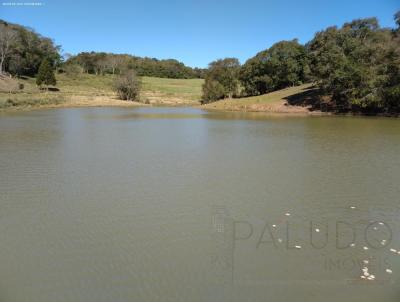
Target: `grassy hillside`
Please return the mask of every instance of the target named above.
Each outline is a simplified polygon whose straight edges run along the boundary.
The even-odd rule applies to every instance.
[[[318,90],[311,84],[305,84],[298,86],[292,87],[257,96],[233,99],[226,99],[203,105],[200,107],[207,109],[231,111],[252,111],[284,113],[307,113],[316,110],[314,106],[316,104],[316,100],[319,96]]]
[[[34,78],[29,78],[14,80],[6,77],[0,78],[0,108],[4,108],[30,106],[46,106],[52,104],[62,106],[122,106],[141,105],[136,103],[118,100],[115,93],[112,89],[112,84],[115,76],[110,75],[100,76],[85,74],[74,76],[68,76],[64,74],[57,74],[57,88],[48,92],[39,92]],[[142,86],[141,101],[153,104],[166,104],[170,105],[193,104],[198,104],[201,96],[201,91],[202,79],[174,79],[142,77]],[[23,89],[18,89],[19,84],[23,84]]]
[[[174,103],[198,103],[201,97],[202,89],[201,89],[204,79],[172,79],[162,78],[146,77],[142,77],[143,90],[142,95],[152,102],[161,102],[173,104]]]
[[[100,76],[85,74],[74,76],[68,76],[64,74],[57,74],[57,88],[47,92],[40,92],[33,78],[28,78],[15,80],[5,77],[0,78],[0,109],[35,107],[47,107],[104,106],[139,106],[148,103],[156,105],[198,105],[201,95],[202,79],[175,79],[143,77],[142,82],[141,103],[118,100],[116,95],[112,88],[114,77],[110,75]],[[288,113],[306,113],[312,110],[319,109],[314,107],[315,99],[318,95],[317,90],[310,84],[300,85],[259,96],[233,99],[226,99],[200,106],[205,109],[232,111],[254,111]],[[24,89],[18,89],[22,83]]]

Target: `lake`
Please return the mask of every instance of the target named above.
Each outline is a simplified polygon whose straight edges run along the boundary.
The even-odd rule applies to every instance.
[[[191,108],[144,108],[88,108],[60,109],[0,114],[0,301],[76,302],[81,301],[283,301],[374,301],[397,302],[400,298],[400,119],[351,117],[281,116],[252,113],[220,113]]]

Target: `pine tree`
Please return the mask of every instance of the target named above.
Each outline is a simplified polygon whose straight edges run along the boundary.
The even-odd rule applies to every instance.
[[[38,73],[36,79],[36,83],[39,87],[43,84],[47,86],[50,85],[56,85],[56,80],[54,72],[50,62],[48,59],[44,59],[41,64],[39,68]]]

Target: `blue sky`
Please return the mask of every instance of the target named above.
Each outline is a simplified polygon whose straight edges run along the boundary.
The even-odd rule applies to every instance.
[[[57,44],[61,45],[64,52],[75,54],[82,51],[102,51],[160,58],[175,58],[190,66],[206,67],[209,62],[218,58],[229,57],[237,57],[242,62],[278,41],[298,38],[303,44],[311,39],[314,33],[331,25],[340,25],[355,18],[377,16],[381,25],[387,27],[394,27],[393,14],[400,9],[400,2],[396,0],[324,0],[318,1],[304,0],[300,1],[290,0],[269,1],[253,0],[239,1],[231,0],[176,0],[115,1],[39,0],[1,0],[0,5],[0,19],[31,27],[43,35],[53,38]],[[35,2],[43,2],[43,6],[5,6],[3,2]]]

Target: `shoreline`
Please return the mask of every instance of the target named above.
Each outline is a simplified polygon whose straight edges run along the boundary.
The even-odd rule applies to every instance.
[[[42,109],[99,107],[118,107],[122,108],[145,107],[191,107],[211,112],[242,113],[260,113],[278,116],[371,116],[399,118],[400,114],[352,112],[321,111],[319,104],[321,97],[314,83],[308,83],[278,90],[261,95],[236,98],[228,98],[205,104],[200,104],[202,80],[175,79],[142,77],[143,87],[140,97],[140,101],[134,101],[120,100],[112,88],[113,76],[100,76],[85,74],[73,77],[63,74],[57,74],[58,86],[49,91],[44,92],[38,91],[34,78],[17,79],[5,78],[0,78],[0,113],[27,111]],[[11,92],[9,87],[15,87],[18,83],[23,85],[23,90]],[[322,100],[325,105],[329,103],[329,96],[322,96]]]
[[[134,101],[119,100],[111,97],[97,96],[93,96],[89,97],[85,96],[73,96],[70,100],[57,103],[30,105],[12,106],[0,108],[0,114],[6,113],[25,112],[46,109],[90,108],[100,108],[104,107],[117,108],[155,107],[169,107],[173,108],[180,107],[190,107],[216,113],[235,113],[239,114],[244,113],[256,113],[277,116],[291,116],[295,117],[304,116],[321,116],[354,117],[369,117],[392,118],[400,119],[400,115],[388,114],[373,114],[351,113],[345,113],[325,112],[317,110],[313,111],[308,110],[306,107],[296,106],[288,106],[283,110],[279,110],[267,108],[244,107],[239,105],[231,107],[230,106],[222,107],[207,106],[214,103],[204,105],[198,104],[193,104],[193,102],[172,103],[156,102],[148,104]]]
[[[41,109],[50,109],[73,108],[79,108],[102,107],[140,107],[149,106],[148,104],[132,101],[119,100],[111,97],[97,96],[74,96],[66,97],[64,96],[59,99],[61,100],[48,103],[40,104],[40,103],[32,105],[31,104],[25,105],[25,104],[13,106],[13,105],[8,106],[0,108],[0,112],[5,113],[9,112],[30,111]]]
[[[197,106],[197,108],[213,112],[217,112],[240,113],[261,113],[278,115],[309,116],[321,116],[336,115],[332,112],[324,112],[317,110],[311,111],[304,107],[298,106],[291,106],[285,109],[287,110],[281,110],[274,108],[275,109],[269,108],[266,109],[262,108],[256,108],[251,106],[247,107],[239,106],[241,105],[231,107],[231,106],[224,107],[220,107],[207,106],[208,105],[203,105]]]
[[[143,107],[190,107],[204,110],[212,112],[261,113],[279,115],[292,115],[296,116],[319,115],[333,115],[329,112],[311,111],[305,107],[299,106],[267,106],[253,105],[247,106],[239,105],[216,107],[215,103],[203,104],[199,102],[188,101],[172,102],[169,99],[154,101],[148,104],[136,101],[119,100],[115,96],[81,95],[63,95],[59,96],[50,94],[36,95],[32,96],[32,100],[42,98],[50,103],[39,103],[29,102],[29,104],[13,105],[0,108],[0,112],[4,113],[8,112],[31,111],[41,109],[75,108],[106,107],[118,107],[122,108]],[[223,104],[224,100],[218,102]]]
[[[204,110],[211,112],[239,113],[257,113],[278,116],[323,116],[372,117],[399,118],[400,114],[385,114],[381,113],[373,114],[368,114],[356,112],[339,113],[330,111],[313,110],[311,106],[303,105],[290,105],[285,98],[289,89],[273,92],[267,95],[240,99],[225,99],[202,105],[199,101],[187,100],[183,98],[175,98],[161,97],[153,100],[149,103],[134,101],[120,100],[114,93],[106,93],[102,95],[91,94],[74,94],[68,93],[59,94],[51,92],[41,93],[3,94],[4,97],[9,96],[14,96],[16,100],[8,105],[0,107],[0,113],[17,112],[24,112],[45,109],[108,107],[133,108],[136,107],[189,107]],[[272,100],[265,102],[260,101],[259,98],[263,98],[273,96]],[[305,84],[302,88],[309,89]],[[276,95],[281,93],[284,92],[284,95]]]
[[[216,108],[202,107],[206,105],[195,106],[197,108],[212,112],[237,113],[257,113],[278,116],[320,116],[343,117],[368,117],[391,118],[398,119],[400,118],[400,114],[385,114],[381,113],[371,114],[366,114],[354,112],[341,113],[335,112],[326,112],[317,110],[313,111],[307,110],[309,111],[295,111],[297,110],[289,111],[284,111],[262,110],[249,110],[226,108]]]

